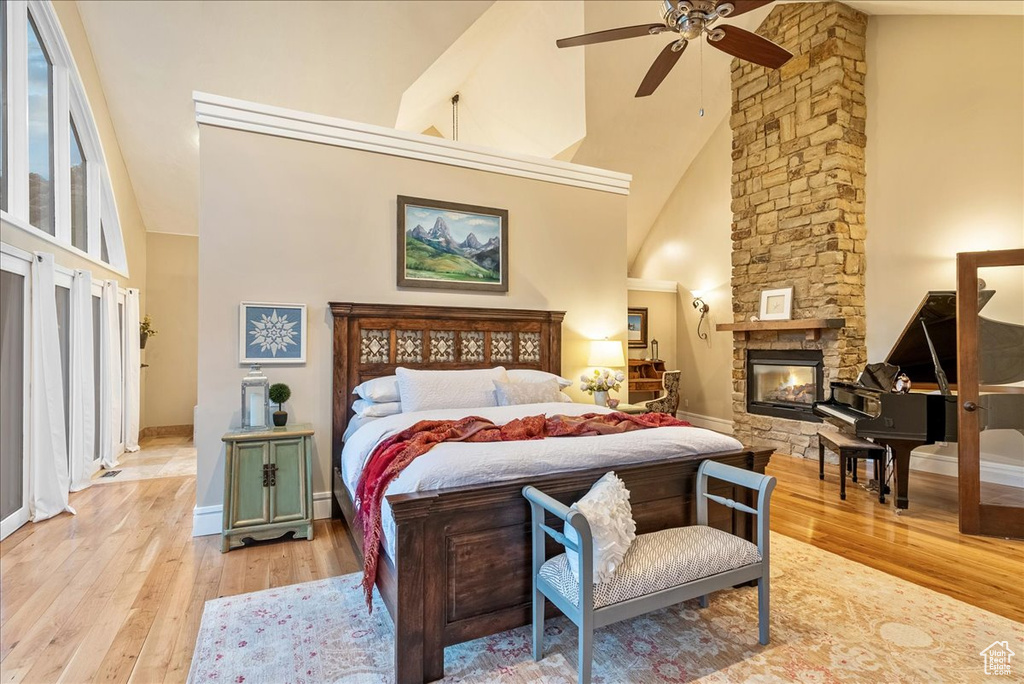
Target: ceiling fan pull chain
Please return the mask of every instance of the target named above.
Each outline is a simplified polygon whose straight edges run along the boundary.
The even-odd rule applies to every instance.
[[[704,117],[703,98],[703,52],[704,42],[700,40],[699,51],[699,66],[700,70],[699,81],[699,117]]]
[[[459,92],[451,97],[453,125],[453,141],[458,141],[458,106],[460,98]]]

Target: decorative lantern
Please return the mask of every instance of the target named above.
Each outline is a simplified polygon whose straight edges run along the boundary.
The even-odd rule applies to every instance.
[[[659,347],[657,339],[652,339],[651,343],[652,355],[652,360],[656,361],[659,360]]]
[[[269,382],[258,364],[253,364],[241,384],[241,422],[242,428],[247,430],[266,429],[269,424]]]

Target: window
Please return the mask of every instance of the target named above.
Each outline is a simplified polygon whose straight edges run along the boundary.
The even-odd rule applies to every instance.
[[[94,406],[94,449],[93,460],[99,460],[101,455],[101,441],[100,437],[101,431],[101,392],[102,372],[101,349],[101,314],[101,296],[93,295],[91,299],[92,305],[93,332]]]
[[[10,228],[22,230],[127,276],[127,262],[117,208],[96,124],[70,50],[52,3],[44,0],[3,0],[0,4],[0,68],[3,102],[0,124],[0,210],[5,232]],[[101,239],[101,220],[106,230]]]
[[[28,44],[28,100],[29,202],[29,221],[31,225],[50,234],[55,234],[54,210],[55,202],[53,182],[53,128],[51,115],[53,92],[53,71],[52,64],[43,47],[32,18],[27,22]]]
[[[57,285],[55,289],[56,308],[63,388],[64,417],[66,440],[66,444],[70,453],[70,324],[70,288]]]
[[[7,127],[8,95],[7,72],[7,2],[0,2],[0,210],[7,211]]]
[[[28,261],[12,258],[6,253],[0,255],[0,352],[0,375],[4,379],[0,383],[0,539],[4,538],[28,520],[27,414],[29,404],[27,363],[28,359]]]
[[[88,251],[87,214],[87,182],[85,157],[73,119],[69,121],[70,135],[71,166],[70,173],[71,233],[73,246],[83,251]]]
[[[106,237],[106,232],[102,222],[101,223],[100,233],[101,251],[101,260],[106,263],[110,263],[109,251],[107,246]]]

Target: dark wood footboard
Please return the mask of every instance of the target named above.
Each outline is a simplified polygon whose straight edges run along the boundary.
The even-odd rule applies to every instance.
[[[531,582],[530,569],[529,508],[520,490],[529,483],[567,504],[583,496],[609,468],[596,468],[477,486],[389,496],[397,526],[396,559],[384,555],[375,581],[395,624],[396,681],[401,684],[425,682],[443,678],[444,647],[523,625],[530,621]],[[705,457],[763,474],[771,454],[771,450],[720,453],[614,467],[631,493],[631,503],[638,534],[695,523],[695,472]],[[748,514],[715,506],[710,524],[753,540],[754,528]],[[351,526],[353,508],[337,471],[334,490],[338,504]],[[715,492],[755,507],[749,490],[722,485]],[[362,546],[359,534],[353,527],[357,547]],[[551,541],[550,553],[560,552]]]

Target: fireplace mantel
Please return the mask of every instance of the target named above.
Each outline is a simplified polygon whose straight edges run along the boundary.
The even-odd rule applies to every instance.
[[[845,318],[816,318],[814,319],[804,319],[769,321],[754,321],[715,325],[717,331],[731,331],[742,339],[747,339],[750,332],[769,331],[779,332],[792,331],[805,331],[806,339],[810,341],[818,340],[822,330],[843,328],[846,324]]]

